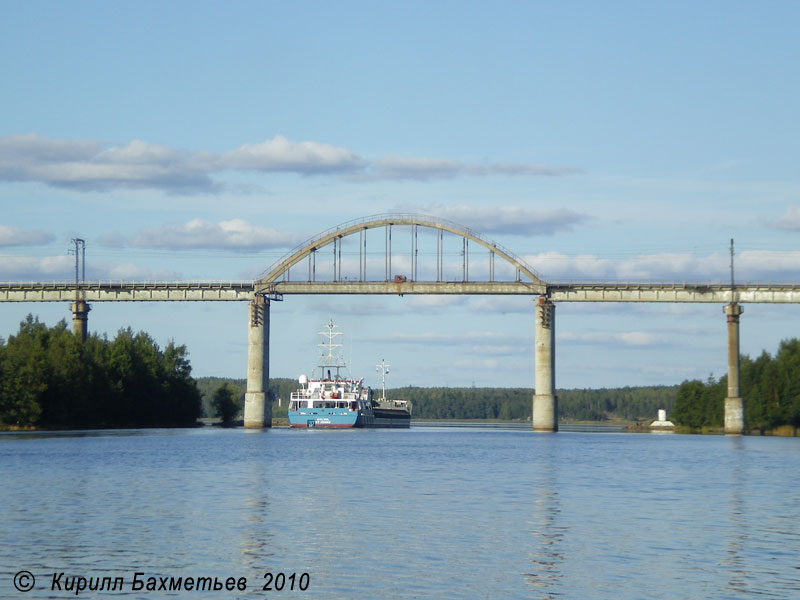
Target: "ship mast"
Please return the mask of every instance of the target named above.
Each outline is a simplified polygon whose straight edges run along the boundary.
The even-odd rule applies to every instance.
[[[386,376],[389,372],[389,365],[385,364],[385,360],[383,358],[380,365],[376,365],[376,371],[381,373],[382,381],[382,396],[381,401],[386,401],[385,388],[386,390],[385,382]]]
[[[335,336],[343,335],[341,331],[334,331],[338,328],[333,323],[332,318],[327,325],[327,331],[317,332],[327,340],[317,345],[327,350],[321,353],[319,366],[322,371],[322,379],[326,378],[326,368],[329,373],[331,368],[336,368],[336,374],[335,379],[339,379],[339,370],[346,366],[340,353],[335,353],[335,348],[341,348],[342,344],[334,343]]]

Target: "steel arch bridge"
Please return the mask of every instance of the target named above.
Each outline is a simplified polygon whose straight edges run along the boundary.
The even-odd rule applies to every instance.
[[[409,214],[382,214],[346,222],[314,236],[271,265],[254,284],[256,294],[276,295],[287,294],[512,294],[534,295],[546,293],[546,284],[532,267],[508,249],[469,228],[445,220],[423,215]],[[434,231],[436,235],[436,277],[431,279],[420,279],[418,271],[418,258],[419,250],[418,231],[420,227]],[[460,278],[448,280],[444,277],[444,232],[461,238],[462,269]],[[410,228],[410,253],[400,252],[409,271],[401,275],[394,275],[392,260],[392,229],[399,226]],[[375,267],[370,274],[368,267],[367,231],[384,229],[382,249],[384,262],[383,277],[374,277]],[[469,280],[470,242],[488,251],[488,277],[483,280]],[[342,275],[342,254],[343,238],[358,238],[358,276]],[[332,277],[322,280],[317,277],[317,261],[320,251],[328,246],[332,248]],[[515,274],[511,280],[501,280],[495,277],[495,260],[498,256]],[[292,280],[291,273],[304,260],[308,262],[306,277]]]

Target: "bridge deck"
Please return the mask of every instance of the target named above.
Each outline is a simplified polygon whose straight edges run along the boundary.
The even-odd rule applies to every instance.
[[[259,287],[252,281],[230,282],[184,282],[86,282],[81,284],[80,295],[83,300],[90,302],[123,301],[202,301],[251,301],[258,292],[273,295],[346,294],[409,295],[422,294],[441,295],[538,295],[546,293],[553,302],[615,302],[728,303],[734,300],[744,303],[800,303],[800,284],[739,284],[732,293],[729,285],[710,283],[586,283],[576,282],[541,285],[530,282],[359,282],[355,281],[317,282],[278,282]],[[0,302],[74,302],[76,295],[75,282],[12,282],[0,284]]]
[[[118,301],[251,301],[254,296],[254,282],[84,282],[80,288],[81,299],[91,302]],[[0,283],[0,301],[19,302],[73,302],[76,297],[76,287],[74,282],[44,282],[34,283],[23,282],[19,283]]]
[[[732,293],[730,285],[723,284],[689,283],[575,283],[547,284],[549,298],[555,302],[641,302],[704,303],[729,303],[733,301],[744,303],[793,303],[800,302],[800,285],[792,284],[745,284],[737,285]]]

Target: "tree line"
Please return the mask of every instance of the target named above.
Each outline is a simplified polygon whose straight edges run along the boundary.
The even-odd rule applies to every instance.
[[[411,401],[413,405],[413,418],[429,419],[531,420],[532,415],[532,404],[533,390],[525,388],[424,388],[407,387],[387,391],[387,396]],[[677,386],[645,386],[635,387],[588,389],[557,389],[559,416],[561,420],[572,421],[645,420],[656,418],[658,409],[663,408],[670,412],[674,404]]]
[[[410,400],[413,406],[412,417],[416,419],[495,420],[531,420],[533,390],[529,388],[442,388],[410,387],[387,389],[387,398]],[[563,389],[557,391],[560,419],[573,421],[642,420],[654,420],[660,407],[672,412],[678,386],[649,386],[605,389]],[[213,403],[217,390],[224,386],[228,387],[241,416],[247,380],[205,377],[198,379],[198,385],[203,397],[203,409],[206,416],[217,416],[218,412]],[[273,403],[273,418],[286,418],[289,395],[299,387],[295,379],[277,378],[270,380],[270,393]]]
[[[120,330],[113,340],[94,335],[83,341],[71,333],[63,320],[53,327],[48,327],[30,314],[20,325],[19,332],[6,341],[0,338],[0,426],[26,428],[168,427],[193,425],[201,414],[201,396],[191,373],[186,347],[171,342],[162,350],[149,335],[143,332],[135,333],[129,328]]]
[[[748,429],[769,430],[785,425],[800,427],[800,342],[796,339],[782,341],[774,357],[765,351],[755,361],[747,356],[740,356],[740,396],[744,399],[745,415],[745,425]],[[698,380],[684,381],[678,389],[672,421],[694,429],[724,427],[724,400],[727,395],[728,380],[726,375],[717,380],[711,375],[705,382]]]
[[[69,331],[65,320],[50,328],[30,315],[20,325],[18,333],[7,340],[0,339],[0,428],[18,427],[71,428],[185,426],[194,424],[201,415],[214,416],[222,405],[220,398],[214,407],[214,394],[224,385],[227,419],[240,418],[246,386],[245,379],[202,378],[193,380],[186,347],[171,342],[162,350],[148,334],[122,328],[113,340],[93,335],[83,342]],[[727,376],[716,379],[711,375],[706,381],[686,380],[679,386],[654,386],[590,389],[558,389],[559,417],[566,421],[652,420],[662,407],[676,424],[692,428],[723,427],[724,399],[727,394]],[[772,429],[785,425],[800,427],[800,341],[794,339],[782,341],[774,357],[764,351],[756,360],[742,355],[740,363],[740,394],[744,398],[746,426],[751,429]],[[532,411],[531,388],[430,388],[408,387],[386,390],[389,397],[412,401],[414,419],[530,420]],[[274,378],[269,381],[274,418],[286,418],[289,395],[298,387],[294,379]]]

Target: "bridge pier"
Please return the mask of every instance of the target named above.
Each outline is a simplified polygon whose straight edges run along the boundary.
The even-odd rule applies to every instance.
[[[87,340],[88,330],[88,315],[90,308],[89,304],[83,300],[76,300],[71,306],[73,317],[73,333],[83,341]]]
[[[556,432],[558,428],[558,404],[555,392],[555,304],[543,295],[538,298],[536,305],[535,350],[535,393],[533,397],[532,423],[534,431],[545,432]]]
[[[257,295],[249,305],[248,354],[247,386],[245,395],[244,414],[244,428],[250,428],[271,427],[272,415],[272,404],[269,395],[269,349],[270,301],[261,295]]]
[[[741,435],[745,430],[744,407],[743,399],[740,395],[740,381],[739,368],[740,364],[739,345],[739,322],[743,309],[738,303],[734,302],[724,306],[724,312],[727,316],[728,330],[728,391],[724,406],[724,433],[732,435]]]

